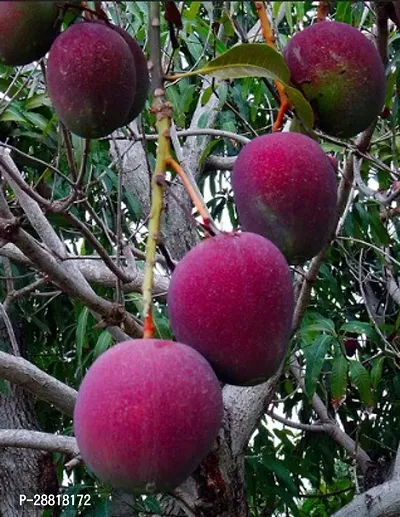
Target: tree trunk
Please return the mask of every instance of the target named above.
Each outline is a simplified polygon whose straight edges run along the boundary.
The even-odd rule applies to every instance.
[[[193,510],[193,514],[197,517],[248,517],[248,511],[244,478],[244,455],[233,456],[227,441],[223,441],[219,439],[217,449],[209,454],[200,466],[193,474],[189,480],[183,484],[181,488],[185,494],[185,498],[182,494],[182,500]]]
[[[51,454],[36,450],[12,448],[2,448],[0,452],[0,517],[41,517],[44,507],[33,506],[31,502],[20,505],[20,496],[24,495],[28,498],[32,498],[36,494],[57,494],[58,488],[56,471]],[[8,385],[8,394],[0,394],[0,429],[16,429],[39,430],[31,397],[19,387],[12,385]],[[1,320],[0,337],[3,343],[8,343],[8,336],[3,320]],[[21,329],[14,328],[21,348]]]

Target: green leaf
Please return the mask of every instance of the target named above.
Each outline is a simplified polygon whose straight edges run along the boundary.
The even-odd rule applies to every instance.
[[[192,2],[189,9],[186,9],[184,12],[184,18],[188,20],[195,20],[196,16],[197,17],[201,4],[200,2]]]
[[[292,7],[292,2],[290,1],[285,1],[285,16],[289,26],[291,33],[293,30],[293,26]]]
[[[145,499],[144,503],[147,510],[152,513],[158,515],[162,515],[162,509],[160,503],[154,496],[150,496]]]
[[[176,75],[175,77],[187,77],[201,74],[223,79],[231,79],[249,77],[264,77],[285,83],[289,83],[290,79],[290,73],[285,63],[282,55],[274,49],[268,46],[264,44],[242,44],[234,47],[211,61],[203,68],[189,72]]]
[[[371,381],[371,385],[374,390],[376,389],[380,381],[382,376],[383,366],[385,358],[384,356],[374,360],[372,364],[372,368],[370,374]]]
[[[97,342],[93,351],[93,359],[95,359],[107,350],[111,346],[113,339],[112,335],[107,331],[103,331],[98,338]]]
[[[112,504],[111,500],[104,500],[95,506],[94,511],[94,515],[97,517],[111,517],[112,513]]]
[[[314,323],[301,328],[301,333],[306,333],[316,331],[326,332],[334,335],[335,333],[335,326],[334,322],[330,319],[326,318],[323,318]]]
[[[78,319],[76,331],[76,354],[79,367],[82,365],[82,357],[83,349],[87,343],[87,324],[89,312],[88,308],[84,307],[80,313]]]
[[[270,456],[262,459],[262,464],[284,481],[287,486],[293,495],[297,495],[298,491],[297,488],[292,479],[290,471],[283,465],[283,463],[275,459]]]
[[[141,208],[140,204],[135,196],[130,192],[125,191],[123,196],[124,200],[126,203],[127,208],[132,218],[135,219],[140,220],[141,214]]]
[[[295,109],[297,115],[302,121],[306,128],[311,129],[314,123],[314,116],[313,111],[310,105],[299,90],[289,85],[290,81],[290,74],[282,55],[274,49],[264,44],[242,44],[234,47],[229,50],[208,63],[205,67],[185,73],[177,74],[174,78],[180,78],[192,76],[200,74],[208,75],[222,79],[231,79],[251,77],[264,77],[272,80],[281,82],[289,99],[292,103]]]
[[[374,398],[372,393],[370,380],[368,372],[364,366],[358,361],[354,360],[349,361],[349,369],[352,382],[359,392],[362,403],[368,408],[374,407]]]
[[[305,390],[308,398],[311,399],[315,391],[317,382],[320,375],[323,364],[324,363],[326,354],[333,338],[331,335],[320,335],[312,345],[305,349],[306,357]]]
[[[304,10],[304,2],[302,1],[295,1],[294,4],[296,9],[297,19],[301,21],[303,20],[305,8]]]
[[[1,392],[4,396],[8,396],[9,392],[9,390],[7,382],[2,379],[0,379],[0,394]]]
[[[334,408],[337,409],[339,408],[345,397],[347,384],[347,380],[348,362],[344,356],[345,355],[341,354],[337,354],[334,360],[331,375],[331,387],[332,403]]]
[[[2,114],[0,117],[0,122],[5,122],[12,121],[21,123],[26,125],[27,121],[22,112],[17,108],[15,104],[10,104],[7,108]]]
[[[371,325],[365,322],[357,321],[351,321],[344,324],[340,327],[340,331],[353,333],[360,334],[364,334],[371,338],[376,338],[376,332],[371,326]]]
[[[399,311],[397,318],[396,319],[395,328],[396,332],[400,327],[400,313]]]
[[[24,103],[24,109],[28,110],[32,110],[43,106],[52,107],[51,101],[50,100],[47,94],[43,93],[42,94],[38,94],[31,97],[27,99]]]
[[[286,84],[284,84],[286,94],[293,105],[296,113],[299,118],[300,118],[306,129],[311,130],[314,124],[314,114],[311,106],[300,91]]]
[[[204,91],[201,98],[201,105],[204,106],[209,100],[213,92],[213,88],[212,86],[208,86]]]

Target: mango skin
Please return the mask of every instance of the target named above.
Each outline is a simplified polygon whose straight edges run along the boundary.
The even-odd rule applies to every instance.
[[[136,91],[136,73],[135,66],[129,46],[117,32],[103,23],[89,22],[81,22],[71,26],[56,39],[49,52],[47,75],[48,91],[58,116],[68,129],[76,135],[86,138],[99,138],[107,135],[124,124],[132,106],[133,98]]]
[[[124,124],[128,124],[134,120],[143,110],[149,93],[150,85],[150,81],[146,58],[140,46],[129,34],[129,33],[120,27],[113,25],[110,26],[121,35],[130,48],[135,63],[136,75],[136,91],[134,95],[131,109]]]
[[[45,1],[0,1],[0,63],[5,65],[16,66],[28,64],[43,57],[48,51],[51,45],[59,33],[59,26],[57,19],[59,13],[59,9],[56,3]]]
[[[290,270],[281,252],[269,241],[258,235],[250,233],[224,233],[203,241],[194,247],[179,263],[172,274],[167,301],[171,327],[178,340],[196,349],[209,361],[221,381],[235,385],[256,385],[269,379],[278,369],[286,354],[290,336],[294,302]]]
[[[177,487],[194,471],[211,449],[220,427],[223,413],[222,394],[219,383],[212,369],[205,359],[194,350],[182,344],[166,340],[140,339],[120,343],[102,354],[89,369],[80,387],[74,413],[74,430],[80,452],[86,464],[103,481],[128,492],[141,493],[167,492]]]
[[[295,133],[276,133],[257,137],[242,148],[234,165],[231,179],[235,201],[241,224],[246,231],[257,233],[271,240],[282,252],[290,264],[300,264],[316,255],[327,242],[335,227],[337,219],[337,190],[335,173],[330,160],[316,142],[303,134]]]
[[[324,21],[311,26],[293,36],[284,50],[284,57],[291,73],[292,82],[300,89],[313,107],[317,118],[317,125],[328,134],[343,138],[353,137],[368,128],[380,113],[384,104],[386,83],[384,66],[376,48],[364,35],[355,28],[347,24],[339,22]]]

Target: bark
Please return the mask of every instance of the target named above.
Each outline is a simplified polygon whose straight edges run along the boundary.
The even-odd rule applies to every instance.
[[[395,517],[400,515],[400,479],[393,479],[386,483],[377,486],[358,496],[349,504],[334,514],[334,517]]]
[[[51,454],[39,450],[10,448],[1,448],[0,453],[0,516],[5,517],[38,517],[42,515],[44,509],[27,504],[20,506],[19,501],[19,495],[25,495],[29,498],[36,494],[49,494],[58,492],[57,477]],[[20,386],[8,385],[8,395],[0,393],[0,429],[15,429],[40,430],[35,415],[32,399]],[[8,336],[2,319],[1,321],[0,336],[3,342],[8,342]],[[19,343],[21,343],[21,329],[14,326]]]
[[[198,240],[197,232],[187,215],[192,212],[192,204],[183,186],[179,183],[175,183],[166,191],[162,229],[162,238],[173,259],[179,260],[189,251]],[[129,140],[119,139],[113,141],[111,147],[111,153],[114,159],[120,163],[124,187],[136,197],[140,205],[143,219],[148,216],[150,209],[150,176],[142,143]],[[186,141],[182,149],[183,161],[184,166],[191,171],[196,180],[201,172],[198,166],[202,154],[210,139],[210,136],[190,136]],[[200,119],[207,118],[209,128],[213,126],[218,114],[217,107],[219,102],[216,95],[212,95],[207,103],[201,106],[201,93],[189,130],[198,129]],[[204,89],[209,86],[209,80],[205,78],[203,86]],[[133,126],[134,133],[137,133],[137,127]]]
[[[172,193],[167,194],[166,199],[162,234],[166,245],[174,259],[179,260],[197,243],[199,239],[193,224],[185,215],[185,210],[192,213],[192,204],[182,185],[179,183],[171,189]],[[180,149],[175,151],[183,167],[192,174],[194,179],[198,180],[200,173],[199,163],[202,155],[206,147],[210,140],[210,136],[191,136],[186,141],[184,146]],[[197,129],[200,125],[200,121],[206,118],[208,127],[212,128],[218,116],[218,111],[217,109],[219,101],[217,96],[212,94],[207,103],[203,106],[201,104],[202,93],[200,93],[198,103],[188,130]],[[204,79],[201,92],[210,85],[209,79]],[[180,200],[181,205],[176,202],[174,196]]]

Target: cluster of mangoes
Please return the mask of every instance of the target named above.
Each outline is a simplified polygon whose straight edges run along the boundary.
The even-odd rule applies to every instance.
[[[75,431],[84,460],[102,479],[127,490],[142,492],[169,490],[185,480],[210,450],[222,421],[222,396],[217,380],[239,386],[255,385],[267,380],[277,371],[287,352],[291,330],[294,302],[291,274],[288,264],[303,264],[322,250],[333,234],[337,221],[337,161],[325,153],[315,140],[303,134],[286,132],[259,136],[245,146],[236,160],[232,176],[234,198],[244,231],[220,234],[206,239],[194,247],[180,262],[172,274],[168,295],[168,309],[171,327],[178,341],[136,340],[117,345],[97,360],[87,374],[80,389],[75,414]],[[318,127],[333,135],[343,137],[353,136],[368,127],[378,115],[384,102],[385,74],[380,56],[370,41],[357,30],[345,24],[327,21],[311,26],[292,38],[283,52],[294,82],[314,108]]]
[[[290,264],[302,264],[322,250],[331,237],[337,223],[336,164],[311,137],[299,133],[278,133],[257,137],[242,149],[234,166],[232,184],[235,201],[244,232],[219,233],[198,244],[184,257],[173,272],[168,295],[168,308],[172,330],[179,342],[153,339],[131,340],[114,346],[94,362],[80,386],[74,417],[74,429],[83,459],[101,479],[127,491],[146,493],[172,490],[188,477],[211,449],[221,425],[223,408],[220,382],[241,386],[255,385],[270,379],[278,370],[288,350],[294,307],[294,299]],[[49,92],[59,117],[71,131],[87,138],[100,137],[129,122],[143,109],[148,89],[148,76],[145,59],[136,42],[124,30],[102,21],[86,21],[72,25],[57,37],[57,8],[49,2],[5,2],[0,5],[0,62],[19,65],[40,58],[50,49],[47,74]],[[313,106],[319,127],[332,135],[348,138],[367,128],[378,115],[384,101],[385,75],[381,59],[373,44],[357,30],[345,24],[326,21],[309,27],[291,39],[284,52],[293,81]],[[10,29],[18,26],[19,36]]]

